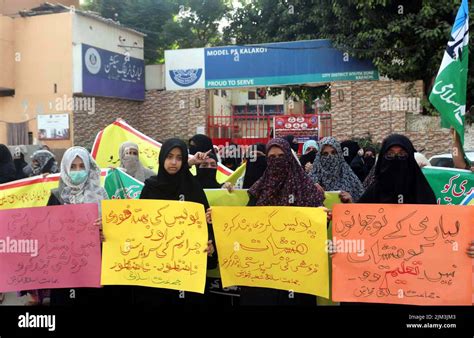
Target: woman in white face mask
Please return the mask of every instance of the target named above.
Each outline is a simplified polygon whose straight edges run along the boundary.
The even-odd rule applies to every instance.
[[[142,182],[156,174],[153,171],[144,167],[141,163],[139,159],[139,149],[137,144],[132,142],[124,142],[120,147],[119,151],[120,163],[120,167],[125,169],[126,173],[138,180]]]
[[[97,203],[100,216],[100,204],[102,200],[108,199],[106,192],[100,185],[100,179],[101,171],[94,160],[86,149],[81,147],[71,147],[64,154],[61,164],[59,187],[51,191],[51,195],[48,202],[47,206],[70,204]],[[74,289],[55,289],[51,290],[51,305],[72,305],[99,304],[104,297],[103,288],[79,288],[72,291]],[[100,218],[93,224],[101,229],[101,222]],[[74,298],[69,297],[72,293],[76,294]]]
[[[101,200],[108,198],[105,190],[100,186],[100,177],[101,171],[94,160],[86,149],[81,147],[72,147],[65,152],[61,163],[61,168],[59,185],[58,189],[53,189],[48,205],[76,204],[87,203],[96,203],[100,205]]]

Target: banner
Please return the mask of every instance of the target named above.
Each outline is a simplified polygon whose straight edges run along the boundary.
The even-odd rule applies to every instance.
[[[58,187],[59,174],[53,174],[44,178],[41,176],[37,176],[30,178],[15,181],[0,185],[0,210],[46,206],[51,194],[51,190]]]
[[[473,237],[472,224],[474,217],[474,208],[463,206],[417,205],[338,204],[334,207],[333,218],[333,244],[338,252],[333,258],[333,300],[347,302],[363,302],[426,305],[470,305],[472,290],[472,259],[467,256],[465,250]]]
[[[474,175],[471,171],[459,169],[436,167],[424,167],[422,171],[436,196],[438,204],[456,205],[460,205],[465,197],[473,192],[474,192]]]
[[[130,126],[124,121],[119,119],[108,126],[103,130],[99,132],[95,140],[92,150],[92,156],[101,168],[116,167],[120,166],[119,151],[120,145],[126,141],[130,141],[139,145],[139,154],[140,162],[146,167],[158,173],[158,162],[159,152],[161,148],[161,144]],[[222,184],[227,181],[233,172],[219,162],[216,177],[217,181]]]
[[[242,286],[263,287],[285,290],[291,290],[296,292],[329,297],[328,255],[325,249],[327,237],[326,226],[326,213],[320,208],[286,207],[212,207],[212,213],[213,225],[219,259],[219,264],[223,287],[238,285]]]
[[[55,206],[38,208],[26,208],[0,211],[0,218],[2,222],[0,229],[0,292],[5,292],[36,289],[90,287],[100,287],[100,244],[99,227],[92,225],[98,217],[98,204],[80,204],[76,205]]]
[[[110,200],[102,202],[102,215],[104,234],[106,240],[103,244],[102,269],[101,284],[106,285],[137,285],[195,292],[204,293],[207,258],[207,254],[203,251],[207,248],[208,230],[203,205],[197,203],[159,200]]]
[[[52,174],[43,179],[42,175],[33,177],[2,184],[0,184],[0,210],[46,206],[50,197],[52,189],[58,188],[60,174]],[[102,170],[101,175],[101,181],[102,183],[108,170]]]

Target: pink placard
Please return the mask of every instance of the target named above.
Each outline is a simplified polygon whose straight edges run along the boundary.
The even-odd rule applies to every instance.
[[[101,257],[99,228],[93,224],[98,217],[98,204],[81,204],[72,205],[28,208],[4,210],[0,211],[0,292],[6,292],[23,290],[57,288],[88,287],[100,287]]]

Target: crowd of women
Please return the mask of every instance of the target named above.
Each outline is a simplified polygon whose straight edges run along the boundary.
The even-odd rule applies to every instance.
[[[206,211],[209,239],[206,251],[208,258],[208,269],[216,268],[218,260],[212,228],[212,212],[203,189],[214,188],[235,189],[231,184],[220,185],[216,180],[218,161],[234,169],[242,162],[246,162],[246,171],[238,186],[248,190],[249,199],[248,206],[278,206],[323,207],[324,191],[338,191],[342,203],[436,204],[436,197],[421,170],[415,158],[416,151],[411,141],[403,135],[393,134],[384,139],[378,155],[373,147],[360,149],[352,142],[341,143],[333,137],[326,137],[318,141],[310,140],[304,143],[301,156],[297,155],[298,145],[294,137],[272,139],[266,144],[257,144],[241,159],[221,157],[215,149],[210,138],[204,135],[196,135],[187,143],[175,138],[165,140],[159,154],[159,168],[156,174],[142,165],[139,158],[140,150],[137,144],[130,142],[123,143],[119,148],[120,166],[130,175],[145,183],[140,199],[192,201],[203,205]],[[59,186],[51,192],[48,205],[95,203],[99,205],[107,196],[100,183],[100,169],[88,151],[81,147],[72,147],[65,152],[59,167],[52,152],[45,149],[33,153],[31,166],[26,164],[21,149],[12,155],[6,146],[0,144],[0,184],[26,177],[60,172]],[[109,286],[98,289],[52,289],[49,297],[51,304],[97,304],[103,302],[122,304],[160,305],[165,304],[208,304],[216,301],[207,292],[203,295],[187,293],[184,298],[181,292],[156,288],[116,286]],[[299,294],[288,297],[287,291],[260,288],[242,287],[240,291],[240,305],[272,304],[295,305],[316,305],[314,296]],[[468,255],[474,258],[474,242],[465,249]],[[469,165],[458,156],[454,163],[465,168]],[[196,166],[196,177],[189,169]],[[102,220],[98,219],[95,223],[100,229]],[[38,296],[38,302],[42,302],[42,297]]]

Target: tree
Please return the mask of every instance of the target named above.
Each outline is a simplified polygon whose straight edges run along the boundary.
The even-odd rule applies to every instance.
[[[221,21],[230,9],[229,1],[223,0],[187,0],[182,2],[177,20],[176,21],[177,25],[170,30],[174,33],[176,44],[181,48],[190,48],[210,46],[217,46],[222,44],[222,35],[219,29]]]
[[[222,35],[218,29],[220,22],[229,9],[228,0],[98,0],[88,0],[83,7],[83,9],[97,12],[104,17],[116,20],[124,25],[138,30],[146,34],[144,55],[146,63],[150,64],[163,62],[165,49],[202,47],[209,45],[218,45],[222,43]]]
[[[231,24],[224,32],[225,39],[229,40],[233,37],[241,44],[324,38],[331,39],[335,47],[347,52],[354,57],[372,60],[381,74],[395,80],[410,82],[423,79],[426,95],[431,91],[432,82],[437,73],[455,16],[460,4],[460,0],[443,0],[433,1],[411,0],[298,0],[286,1],[256,0],[249,4],[242,2],[243,6],[230,16]],[[470,53],[470,66],[468,84],[468,108],[473,104],[472,100],[474,93],[474,55]],[[470,13],[474,10],[471,6]],[[430,107],[427,112],[432,111]]]

